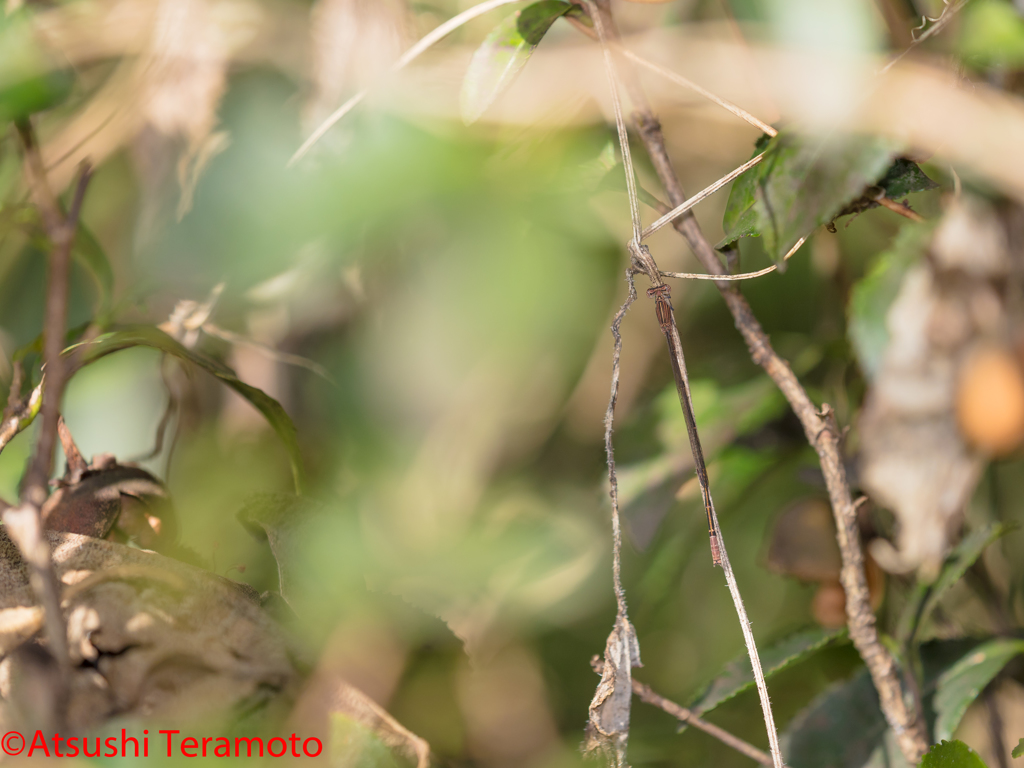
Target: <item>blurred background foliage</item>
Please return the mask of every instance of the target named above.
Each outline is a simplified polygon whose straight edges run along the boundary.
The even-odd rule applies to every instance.
[[[339,671],[429,743],[443,765],[573,766],[595,681],[588,659],[601,650],[615,611],[610,578],[610,529],[601,423],[609,389],[611,314],[624,297],[626,198],[594,184],[594,164],[613,135],[588,96],[571,119],[530,126],[486,120],[467,129],[444,106],[432,112],[382,97],[350,114],[306,160],[288,168],[289,158],[319,119],[379,73],[411,41],[470,3],[326,0],[8,2],[0,64],[3,84],[32,73],[37,127],[57,185],[67,184],[78,157],[98,163],[81,219],[111,267],[110,297],[81,244],[72,274],[69,324],[164,323],[179,300],[205,301],[222,284],[208,324],[189,341],[280,401],[296,424],[311,495],[324,506],[298,526],[289,563],[297,614],[286,621],[313,661]],[[836,625],[828,591],[829,537],[811,553],[810,575],[786,559],[787,522],[828,504],[818,462],[784,400],[749,356],[713,284],[692,282],[672,288],[716,505],[757,638],[766,647],[802,629]],[[681,704],[692,701],[744,647],[720,572],[712,568],[685,430],[653,313],[642,298],[627,316],[616,444],[627,532],[623,577],[645,665],[636,676]],[[125,462],[149,453],[171,391],[179,404],[161,451],[142,463],[168,482],[183,542],[207,568],[265,591],[278,589],[278,567],[268,546],[236,517],[256,494],[292,491],[288,457],[257,411],[207,374],[141,348],[112,355],[78,373],[69,384],[63,414],[85,456],[109,451]],[[742,285],[755,313],[816,402],[829,402],[850,431],[846,442],[855,490],[865,358],[881,359],[887,338],[849,330],[885,315],[902,272],[878,298],[861,288],[911,223],[877,207],[815,234],[782,271]],[[614,4],[625,32],[683,28],[715,38],[738,31],[760,44],[878,53],[901,50],[920,16],[937,17],[945,6],[928,0],[849,0],[828,4],[783,0],[683,0],[657,5]],[[12,356],[41,332],[45,242],[23,208],[26,198],[14,133],[0,142],[0,337],[7,380]],[[950,591],[919,639],[1019,634],[1023,619],[1024,538],[1011,531]],[[1019,2],[976,0],[920,48],[972,80],[1016,95],[1024,85],[1024,23]],[[683,181],[694,191],[748,157],[758,133],[697,102],[664,104],[665,129]],[[749,760],[639,701],[634,706],[629,758],[634,766],[747,765]],[[861,662],[842,637],[769,681],[778,721],[784,729],[820,692],[857,674]],[[1024,519],[1020,443],[985,467],[957,525],[973,530]],[[996,205],[1010,206],[987,181],[934,158],[922,167],[943,189],[910,196],[914,209],[931,220],[941,215],[943,196],[962,184]],[[710,719],[760,746],[765,742],[757,698],[749,688],[716,708]],[[891,633],[917,581],[907,572],[877,583],[882,628]],[[1024,731],[1023,667],[1010,665],[997,690],[1006,728]],[[0,455],[0,496],[13,500],[33,442],[30,429]],[[694,270],[694,260],[665,232],[651,245],[663,268]],[[468,53],[502,16],[501,10],[468,24],[446,46]],[[863,514],[866,538],[894,536],[893,515],[870,503]],[[712,243],[722,235],[723,194],[697,210]],[[991,742],[984,710],[965,719],[969,743],[984,752]],[[741,243],[742,270],[769,264],[758,238]],[[556,47],[574,34],[558,23],[542,46]],[[864,311],[851,325],[847,312],[859,290]],[[0,109],[24,103],[0,88]],[[641,160],[641,182],[657,191],[652,172]],[[281,352],[316,364],[289,364]]]

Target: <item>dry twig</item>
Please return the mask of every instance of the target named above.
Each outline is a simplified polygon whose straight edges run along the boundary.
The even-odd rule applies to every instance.
[[[869,670],[878,693],[883,713],[895,733],[902,753],[911,764],[916,764],[927,749],[928,742],[922,714],[906,702],[894,658],[879,640],[868,592],[856,516],[840,448],[840,434],[831,408],[826,405],[820,410],[814,405],[785,360],[778,355],[739,289],[725,280],[716,283],[755,362],[764,368],[786,398],[802,425],[808,440],[818,454],[837,525],[837,536],[843,563],[840,579],[847,597],[846,606],[850,636]],[[671,162],[660,126],[635,75],[626,72],[625,79],[635,110],[634,119],[639,134],[673,206],[683,205],[686,197]],[[673,222],[673,227],[685,238],[698,259],[709,273],[725,275],[726,270],[692,214],[688,212]]]
[[[62,670],[65,685],[70,665],[65,622],[60,607],[59,587],[51,561],[49,547],[44,537],[40,510],[48,495],[47,489],[58,431],[59,407],[65,379],[65,362],[61,356],[66,326],[69,260],[85,190],[91,175],[88,165],[82,169],[69,212],[65,217],[48,182],[33,130],[26,120],[16,124],[25,155],[25,169],[32,197],[40,210],[51,246],[44,323],[43,352],[46,387],[37,387],[41,400],[42,426],[24,482],[19,506],[3,510],[3,525],[29,566],[31,587],[44,610],[47,642],[50,652]],[[26,416],[31,415],[31,398],[27,407],[18,401],[19,392],[12,387],[8,409],[14,416],[14,435],[23,426]],[[5,428],[9,421],[5,410]]]
[[[626,177],[632,221],[633,237],[629,245],[632,268],[647,275],[652,285],[647,294],[655,299],[655,311],[667,342],[681,406],[683,411],[708,520],[710,546],[714,565],[722,566],[739,620],[759,695],[771,751],[772,763],[777,768],[783,767],[780,745],[765,681],[752,631],[720,531],[711,496],[708,478],[694,416],[683,352],[670,299],[670,288],[662,281],[660,271],[648,248],[640,243],[643,235],[639,212],[639,205],[627,134],[618,89],[618,76],[608,40],[617,39],[607,0],[585,0],[603,51],[612,98],[619,141]],[[624,763],[625,732],[617,744],[616,764]],[[608,646],[612,649],[612,642],[624,617],[624,604],[620,604],[620,613]],[[599,697],[609,677],[606,666],[598,691]],[[628,731],[628,702],[625,702],[625,730]],[[621,676],[622,684],[631,680],[628,671]],[[591,725],[595,723],[591,704]],[[612,661],[607,650],[606,661]]]

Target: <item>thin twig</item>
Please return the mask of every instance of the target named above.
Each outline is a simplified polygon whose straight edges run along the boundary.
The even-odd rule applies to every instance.
[[[647,685],[632,679],[632,691],[640,700],[658,708],[682,722],[701,730],[739,752],[764,765],[772,766],[772,759],[769,754],[718,726],[705,720],[691,710],[663,697],[654,691]],[[595,655],[591,660],[591,666],[599,675],[603,673],[604,664],[600,657]]]
[[[504,5],[522,0],[487,0],[459,14],[438,26],[406,51],[391,67],[392,73],[400,70],[446,36],[476,17]],[[290,167],[299,160],[340,120],[366,97],[368,90],[362,90],[353,96],[322,122],[310,135],[289,160],[287,166]]]
[[[777,134],[776,130],[737,105],[708,91],[695,83],[649,60],[643,58],[625,48],[617,41],[611,41],[616,50],[635,62],[681,86],[696,92],[745,121],[773,137]],[[435,44],[472,19],[496,8],[522,0],[488,0],[461,13],[434,29],[404,53],[391,67],[392,73],[402,69]],[[315,129],[288,161],[287,167],[291,167],[306,155],[313,146],[338,122],[365,99],[369,91],[365,89],[358,92],[339,107]],[[586,34],[596,40],[596,32],[568,15],[567,20]]]
[[[663,215],[642,232],[641,239],[645,239],[693,208],[697,204],[706,199],[743,173],[758,164],[764,159],[765,153],[762,152],[671,210]]]
[[[33,130],[28,121],[19,121],[16,126],[23,145],[26,172],[31,193],[41,213],[51,245],[44,324],[43,352],[46,387],[38,386],[43,423],[25,479],[19,507],[3,510],[2,517],[5,529],[18,548],[29,567],[30,586],[44,611],[47,640],[50,652],[62,672],[61,685],[68,688],[71,665],[67,642],[67,631],[60,605],[59,586],[51,559],[49,546],[43,534],[41,508],[48,495],[47,491],[58,427],[60,399],[64,383],[64,362],[61,357],[66,325],[69,260],[85,190],[91,174],[88,166],[83,167],[67,217],[62,214],[58,200],[49,185]],[[30,397],[28,407],[14,420],[19,427],[33,415]],[[17,403],[9,403],[8,409],[17,408]],[[55,698],[64,701],[63,691]],[[17,395],[12,386],[12,395],[15,400]],[[61,720],[64,713],[54,713]]]
[[[628,288],[627,297],[613,318],[611,331],[614,338],[610,396],[604,420],[604,439],[609,481],[609,492],[612,510],[613,550],[613,582],[618,610],[622,615],[626,615],[625,593],[621,581],[621,531],[616,467],[612,435],[614,422],[614,415],[619,388],[621,351],[622,347],[621,324],[625,315],[637,297],[632,271],[630,268],[626,273]]]
[[[876,202],[890,210],[915,222],[923,222],[924,218],[914,211],[908,205],[899,202],[887,197],[883,195],[873,198]]]
[[[60,216],[55,229],[47,229],[52,244],[44,322],[43,354],[47,383],[43,393],[41,414],[42,424],[32,461],[26,473],[22,499],[40,509],[48,495],[47,486],[53,463],[53,455],[58,433],[59,407],[65,383],[65,363],[61,354],[64,347],[67,313],[69,261],[85,190],[91,177],[91,169],[87,166],[82,169],[67,217]],[[36,194],[37,198],[52,197],[44,176],[33,175],[31,182],[35,188],[45,190]],[[37,150],[30,137],[25,143],[26,155],[38,158]]]
[[[30,425],[40,410],[42,398],[42,382],[33,389],[28,398],[22,399],[20,394],[24,376],[23,364],[20,360],[16,360],[13,365],[13,375],[7,404],[0,419],[0,453],[14,437]]]
[[[724,274],[720,275],[701,273],[660,272],[660,274],[665,277],[688,279],[722,281],[735,281],[751,279],[763,276],[777,270],[779,265],[774,264],[763,269],[754,272],[735,274]],[[808,234],[800,238],[797,242],[783,258],[783,261],[788,261],[807,240]]]
[[[911,32],[913,42],[897,55],[884,67],[878,73],[883,74],[920,44],[943,29],[962,8],[966,5],[969,0],[959,0],[951,5],[948,0],[944,0],[944,7],[940,16],[934,19],[927,16],[923,17],[922,25],[914,30],[922,28],[927,22],[931,21],[932,25],[920,35],[915,37]]]
[[[707,90],[686,78],[658,64],[636,54],[627,48],[619,41],[610,40],[610,44],[614,50],[632,61],[669,80],[704,97],[772,137],[777,136],[777,130],[737,105]],[[596,32],[577,19],[566,17],[569,22],[582,32],[593,39],[598,39]]]
[[[694,417],[682,347],[669,298],[669,286],[663,283],[657,264],[647,247],[641,244],[635,188],[630,187],[630,201],[633,218],[634,237],[629,246],[633,264],[642,269],[650,278],[652,286],[647,293],[655,299],[655,310],[668,345],[674,374],[708,518],[710,543],[713,563],[722,566],[726,572],[729,588],[739,619],[758,690],[771,751],[772,763],[776,768],[783,768],[781,750],[767,689],[750,624],[725,549],[711,497],[707,473]],[[618,37],[608,0],[585,0],[603,49],[611,88],[618,132],[628,179],[632,170],[628,163],[628,138],[625,133],[617,87],[617,74],[607,41]]]
[[[901,751],[909,763],[916,765],[928,745],[922,714],[906,703],[894,658],[879,640],[868,592],[856,516],[840,448],[840,434],[830,408],[819,411],[800,384],[786,361],[778,355],[739,289],[724,279],[715,281],[755,362],[764,368],[786,398],[802,425],[808,440],[818,454],[837,525],[837,536],[843,563],[840,578],[846,594],[846,608],[851,639],[867,666],[879,695],[882,711],[897,737]],[[636,78],[623,73],[635,108],[634,120],[656,171],[673,205],[682,205],[686,197],[671,162],[660,126]],[[726,275],[726,271],[713,247],[704,235],[690,211],[673,222],[673,227],[686,239],[697,258],[710,274]]]

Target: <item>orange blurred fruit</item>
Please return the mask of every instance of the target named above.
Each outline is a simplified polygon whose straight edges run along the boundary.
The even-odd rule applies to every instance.
[[[962,366],[956,396],[957,419],[964,436],[973,445],[992,455],[1001,455],[1011,452],[1024,441],[1024,370],[1011,352],[999,347],[986,347],[971,354]]]

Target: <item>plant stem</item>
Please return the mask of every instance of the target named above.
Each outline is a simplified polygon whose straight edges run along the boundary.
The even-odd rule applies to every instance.
[[[41,509],[48,496],[47,488],[57,436],[60,400],[64,383],[64,362],[61,357],[66,326],[69,260],[84,193],[90,177],[89,166],[83,167],[68,216],[64,216],[48,182],[34,133],[29,122],[25,119],[16,124],[25,155],[25,169],[31,193],[39,209],[51,244],[44,323],[44,369],[47,385],[42,392],[42,427],[23,485],[20,506],[3,510],[2,517],[5,530],[18,547],[29,568],[30,585],[44,610],[46,633],[49,650],[62,672],[61,681],[66,691],[71,664],[67,643],[67,632],[60,604],[60,586],[53,567],[48,544],[43,533]],[[8,403],[13,414],[19,410],[19,403]],[[64,713],[55,713],[60,722]],[[12,386],[12,398],[17,395]],[[63,702],[64,695],[55,698]]]
[[[907,702],[893,657],[880,641],[870,603],[855,507],[851,495],[840,448],[840,434],[831,408],[825,404],[819,412],[785,361],[777,354],[745,299],[735,285],[723,280],[716,283],[755,362],[765,370],[786,398],[802,425],[809,442],[818,454],[837,525],[837,536],[843,562],[840,577],[846,596],[846,609],[851,639],[868,668],[878,693],[883,713],[895,733],[902,753],[909,763],[916,765],[929,746],[922,713]],[[681,205],[686,197],[671,162],[660,126],[634,73],[626,69],[623,78],[635,110],[634,122],[673,207]],[[709,273],[726,274],[725,268],[690,211],[673,222],[673,226],[687,241],[697,258]],[[606,2],[600,6],[609,19],[606,28],[614,29]]]

